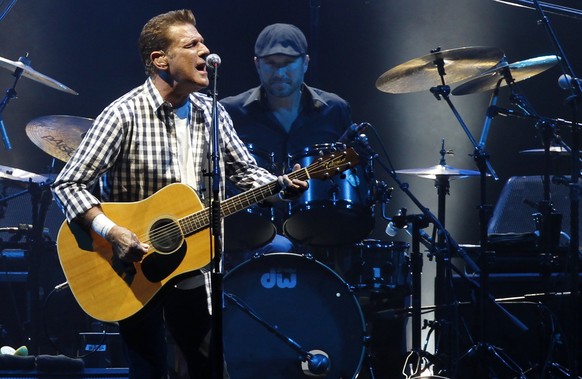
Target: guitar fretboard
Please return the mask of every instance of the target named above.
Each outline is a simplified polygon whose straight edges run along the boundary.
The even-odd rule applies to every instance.
[[[313,178],[327,178],[341,172],[357,163],[357,155],[354,150],[348,149],[336,155],[332,154],[326,159],[318,159],[307,167],[292,172],[288,174],[289,179],[307,180]],[[276,194],[280,191],[280,186],[276,180],[269,183],[239,194],[222,201],[220,206],[223,217],[227,217],[252,205],[259,203]],[[195,213],[177,220],[184,235],[188,236],[209,226],[210,222],[210,208],[206,208]]]

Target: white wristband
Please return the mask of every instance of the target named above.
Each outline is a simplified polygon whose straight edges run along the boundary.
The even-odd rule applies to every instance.
[[[105,215],[101,213],[96,216],[92,221],[91,226],[92,229],[103,238],[107,238],[109,232],[116,224]]]

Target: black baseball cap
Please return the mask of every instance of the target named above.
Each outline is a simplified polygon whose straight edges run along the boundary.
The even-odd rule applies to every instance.
[[[278,54],[293,56],[299,56],[307,54],[307,42],[305,36],[301,30],[294,25],[281,23],[277,23],[268,26],[263,29],[257,38],[255,45],[255,56],[260,58],[271,55]]]

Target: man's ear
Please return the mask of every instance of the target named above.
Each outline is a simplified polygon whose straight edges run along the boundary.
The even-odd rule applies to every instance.
[[[261,58],[255,57],[254,58],[255,69],[257,70],[258,73],[259,69],[259,59]]]
[[[150,54],[150,58],[153,65],[160,70],[164,70],[168,68],[168,63],[166,54],[162,51],[155,51]]]

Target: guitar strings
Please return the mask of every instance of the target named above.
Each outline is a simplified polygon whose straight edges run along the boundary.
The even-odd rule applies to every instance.
[[[205,208],[195,213],[171,222],[165,225],[155,229],[151,232],[138,236],[139,240],[149,245],[148,252],[155,251],[156,243],[165,239],[183,239],[186,234],[189,235],[209,225],[209,214],[210,208]],[[221,203],[221,212],[227,216],[231,214],[233,208],[235,210],[244,204],[251,205],[257,202],[255,196],[251,197],[251,192],[259,192],[265,198],[275,194],[275,190],[278,186],[277,180],[254,189],[257,191],[247,191],[227,199]],[[341,157],[333,157],[315,162],[308,167],[289,173],[288,176],[292,179],[306,180],[326,172],[329,168],[328,164]],[[184,233],[184,227],[189,226],[190,233]],[[350,166],[352,162],[348,162],[344,165]],[[338,165],[335,169],[339,169],[342,165]],[[233,206],[240,203],[239,207]]]

